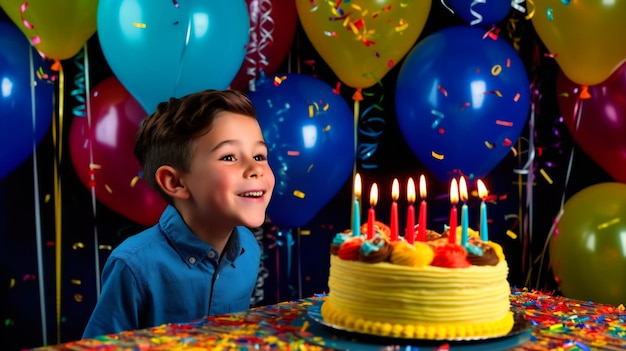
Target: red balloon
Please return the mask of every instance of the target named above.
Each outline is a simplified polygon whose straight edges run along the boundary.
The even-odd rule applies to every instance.
[[[626,183],[626,63],[623,63],[610,77],[600,84],[587,87],[579,85],[570,80],[560,71],[557,80],[557,88],[558,104],[566,125],[572,135],[574,140],[590,158],[618,182]]]
[[[243,91],[254,90],[249,87],[256,82],[254,81],[261,76],[261,72],[267,76],[274,75],[286,57],[293,41],[298,20],[296,6],[294,0],[246,0],[248,7],[250,19],[250,34],[245,57],[241,67],[231,84],[231,88]]]
[[[114,76],[104,80],[91,90],[90,99],[91,117],[74,117],[69,132],[69,146],[72,163],[81,181],[88,189],[95,188],[96,199],[109,208],[135,222],[144,225],[153,225],[157,222],[166,204],[159,194],[139,177],[141,168],[133,152],[135,136],[146,113],[138,102],[130,94]]]

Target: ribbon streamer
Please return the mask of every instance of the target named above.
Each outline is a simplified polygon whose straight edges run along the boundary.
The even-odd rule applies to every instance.
[[[85,80],[85,64],[81,63],[81,60],[86,61],[85,55],[83,51],[80,51],[74,58],[74,63],[78,70],[74,78],[74,89],[70,93],[71,96],[76,99],[80,103],[71,109],[74,116],[79,117],[85,117],[85,104],[87,93],[86,95]]]
[[[59,173],[60,165],[62,161],[63,137],[64,95],[64,74],[62,66],[60,62],[56,62],[55,65],[59,72],[59,97],[58,114],[52,124],[52,133],[53,143],[55,151],[54,157],[53,176],[55,225],[55,277],[56,287],[55,291],[56,297],[56,314],[57,336],[57,343],[61,343],[61,296],[62,250],[62,227],[61,223],[62,217],[62,202],[61,195],[62,183]]]
[[[473,26],[482,22],[483,20],[483,16],[472,8],[478,4],[485,4],[487,0],[474,0],[470,5],[470,13],[476,18],[470,22],[470,25]]]
[[[378,141],[383,132],[385,125],[384,117],[368,115],[374,110],[381,112],[383,111],[382,105],[381,105],[385,95],[381,95],[378,101],[365,109],[359,118],[360,126],[358,129],[358,135],[364,136],[367,141],[359,143],[356,149],[356,159],[361,160],[361,167],[365,169],[373,169],[379,166],[375,163],[367,163],[377,150],[378,148]],[[355,116],[358,116],[358,110],[355,108]],[[357,101],[355,101],[356,106]]]
[[[244,60],[249,64],[246,69],[246,73],[250,78],[248,82],[250,91],[255,91],[256,85],[255,81],[257,77],[257,69],[259,72],[270,63],[264,52],[274,41],[274,30],[275,22],[271,16],[272,10],[272,2],[269,0],[260,0],[258,6],[262,14],[257,22],[257,17],[251,16],[250,38],[247,47],[247,53]],[[257,35],[256,27],[260,30],[260,35]],[[259,57],[257,62],[254,53]]]

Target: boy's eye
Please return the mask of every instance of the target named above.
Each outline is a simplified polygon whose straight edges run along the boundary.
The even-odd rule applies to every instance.
[[[234,161],[235,159],[233,155],[226,155],[221,158],[221,160],[228,161]]]
[[[267,159],[267,156],[263,154],[259,154],[261,155],[257,155],[253,158],[257,161],[263,161]]]

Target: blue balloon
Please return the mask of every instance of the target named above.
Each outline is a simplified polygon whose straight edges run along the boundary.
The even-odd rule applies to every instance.
[[[299,74],[288,74],[280,78],[280,84],[276,84],[273,80],[263,80],[249,96],[257,112],[257,118],[269,149],[269,162],[276,177],[275,189],[267,211],[269,217],[275,225],[285,227],[298,227],[307,224],[327,202],[331,200],[351,175],[355,160],[354,143],[354,124],[351,109],[341,95],[333,93],[333,88],[317,78]]]
[[[149,114],[154,112],[158,103],[173,97],[179,97],[205,89],[226,89],[237,73],[246,54],[250,25],[247,3],[243,0],[215,1],[193,0],[165,1],[143,0],[108,0],[99,2],[97,16],[97,33],[104,56],[116,77]]]
[[[466,26],[454,26],[438,31],[425,38],[414,47],[403,63],[398,75],[395,98],[396,111],[400,130],[412,151],[435,176],[446,183],[454,176],[462,175],[483,178],[508,154],[525,127],[530,107],[530,85],[524,65],[515,50],[501,38],[484,37],[485,31],[478,28]]]
[[[24,35],[12,22],[0,21],[0,179],[4,178],[32,154],[35,146],[42,140],[47,133],[51,125],[53,113],[54,85],[37,79],[35,72],[43,67],[46,72],[50,66],[47,61],[43,60]],[[35,78],[34,85],[31,91],[31,75]]]
[[[498,23],[507,17],[512,7],[512,0],[484,0],[480,1],[472,0],[447,0],[449,5],[455,12],[459,16],[467,23],[473,26],[478,26],[483,27]]]

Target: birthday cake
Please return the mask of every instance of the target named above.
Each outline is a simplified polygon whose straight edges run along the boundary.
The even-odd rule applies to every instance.
[[[471,230],[468,241],[463,246],[456,235],[451,241],[447,235],[429,231],[424,240],[410,243],[403,239],[389,240],[387,226],[377,221],[376,234],[371,236],[354,235],[350,232],[337,233],[331,245],[329,284],[329,293],[321,308],[321,313],[326,323],[346,330],[373,335],[390,337],[440,340],[449,339],[468,340],[494,337],[506,335],[513,327],[514,317],[510,309],[510,287],[507,280],[508,266],[500,246],[490,241],[484,242]]]

